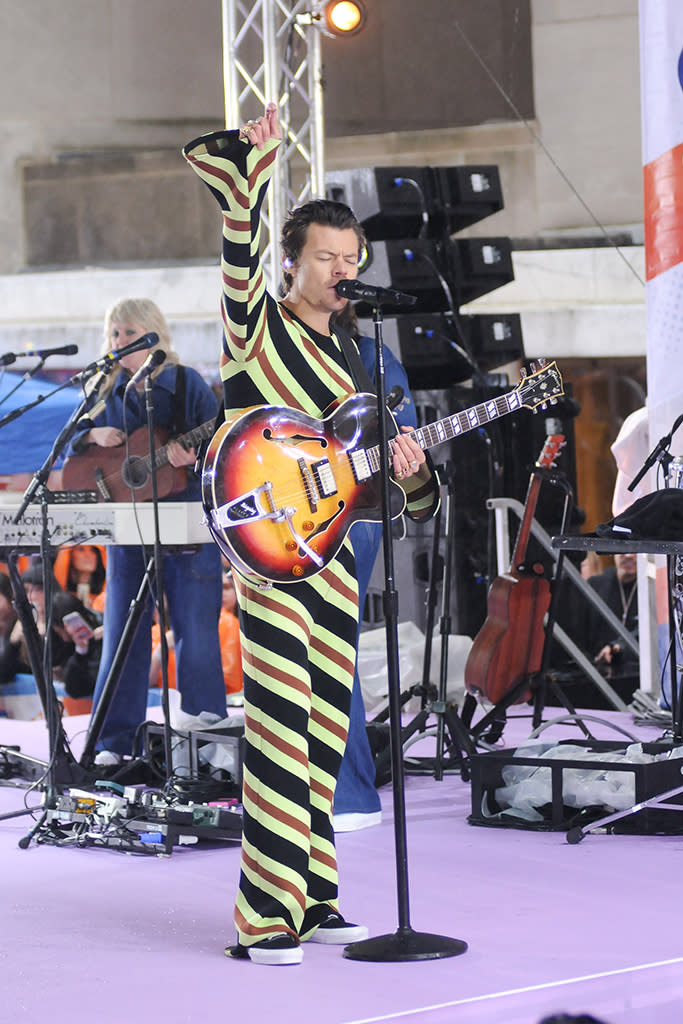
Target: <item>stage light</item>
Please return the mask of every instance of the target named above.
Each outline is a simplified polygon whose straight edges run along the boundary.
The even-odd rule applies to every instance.
[[[356,33],[361,30],[365,22],[366,16],[363,5],[355,0],[331,0],[324,5],[323,15],[327,31],[336,36],[347,36]]]

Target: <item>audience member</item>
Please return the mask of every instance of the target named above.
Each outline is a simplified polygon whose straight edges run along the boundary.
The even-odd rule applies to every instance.
[[[104,610],[106,567],[106,549],[93,545],[77,545],[72,547],[64,547],[58,551],[54,564],[54,575],[63,590],[76,595],[83,604],[100,612]]]
[[[638,630],[637,568],[637,555],[633,553],[623,553],[614,555],[614,565],[588,578],[588,583],[628,630],[637,638]],[[637,676],[638,666],[638,656],[622,640],[593,605],[586,601],[586,613],[584,623],[584,646],[587,653],[609,674],[617,668],[621,673],[630,672]]]
[[[219,638],[221,650],[221,658],[226,692],[234,694],[239,693],[243,690],[243,674],[241,656],[240,629],[237,608],[237,597],[233,578],[229,567],[224,566],[223,579],[223,596],[221,612],[219,620]]]
[[[6,573],[0,572],[0,684],[10,682],[15,676],[18,670],[17,648],[10,640],[11,634],[17,618],[13,602],[13,595],[9,578]]]
[[[87,607],[72,593],[59,592],[54,595],[52,605],[52,629],[62,642],[59,651],[53,655],[54,678],[64,683],[67,696],[76,699],[91,697],[93,693],[101,656],[103,630],[100,617]]]

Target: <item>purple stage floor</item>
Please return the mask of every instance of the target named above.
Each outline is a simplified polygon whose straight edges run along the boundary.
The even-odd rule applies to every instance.
[[[176,848],[170,857],[134,856],[107,849],[69,849],[32,843],[23,851],[17,844],[31,827],[28,815],[0,821],[1,938],[2,988],[0,1022],[162,1022],[276,1021],[280,1024],[361,1024],[383,1021],[429,1024],[492,1022],[535,1024],[550,1013],[589,1014],[609,1024],[664,1024],[683,1020],[683,963],[679,873],[683,859],[683,837],[591,834],[578,845],[567,844],[564,833],[470,826],[470,786],[454,774],[443,778],[409,776],[406,781],[410,923],[415,931],[464,939],[470,948],[460,957],[404,963],[364,963],[344,959],[340,948],[307,944],[303,965],[278,969],[225,960],[222,947],[233,939],[231,913],[239,866],[239,846],[225,843]],[[337,837],[343,914],[369,925],[371,936],[394,932],[398,924],[391,787],[382,788],[383,824]],[[19,744],[24,754],[45,757],[47,740],[44,722],[0,721],[0,744]],[[23,807],[25,790],[0,786],[0,814]],[[509,721],[503,743],[510,749],[530,732],[529,718]],[[659,738],[660,727],[635,729],[627,716],[608,715],[647,740]],[[66,719],[75,752],[87,720]],[[615,739],[613,731],[590,723],[598,738]],[[578,734],[569,726],[556,726],[553,738]],[[678,812],[671,812],[672,829],[679,827]]]

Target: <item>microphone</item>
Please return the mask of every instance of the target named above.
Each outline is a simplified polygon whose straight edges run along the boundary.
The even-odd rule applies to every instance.
[[[166,357],[166,352],[160,349],[150,354],[142,365],[132,376],[126,386],[126,392],[140,381],[151,375],[155,369],[165,361]]]
[[[5,366],[10,365],[16,361],[16,356],[12,353],[8,353],[0,357],[0,366]]]
[[[417,302],[417,297],[391,289],[365,284],[357,279],[342,279],[335,286],[335,290],[339,296],[354,300],[365,300],[376,305],[387,304],[411,307]]]
[[[52,355],[63,355],[68,356],[78,354],[78,347],[75,343],[63,346],[47,349],[31,349],[16,353],[15,358],[37,358],[44,359]]]
[[[149,332],[125,346],[119,349],[110,351],[83,370],[81,376],[89,377],[99,371],[108,374],[114,364],[118,362],[123,358],[132,353],[145,348],[150,348],[158,344],[159,338],[157,333],[153,332]]]

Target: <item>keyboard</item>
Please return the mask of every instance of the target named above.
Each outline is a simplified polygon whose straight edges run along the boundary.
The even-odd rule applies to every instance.
[[[54,547],[67,544],[128,545],[153,545],[155,540],[153,503],[95,503],[49,504],[47,514],[49,543]],[[200,502],[161,502],[158,507],[161,544],[167,545],[192,545],[213,542],[204,520],[204,512]],[[20,507],[20,503],[0,505],[0,547],[40,548],[42,528],[42,510],[40,505],[29,505],[19,523],[12,522]]]

